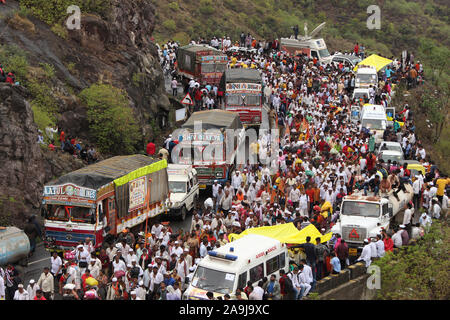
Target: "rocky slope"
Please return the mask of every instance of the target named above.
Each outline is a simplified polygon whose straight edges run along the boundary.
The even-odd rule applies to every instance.
[[[64,39],[56,35],[48,25],[30,16],[26,17],[32,24],[34,28],[25,28],[7,21],[6,16],[18,8],[18,2],[10,0],[6,6],[0,6],[0,44],[5,45],[16,45],[26,52],[31,66],[38,66],[42,63],[47,63],[55,67],[55,75],[51,81],[52,93],[58,104],[57,124],[72,135],[87,141],[93,141],[89,134],[85,108],[76,96],[81,90],[97,82],[107,83],[124,90],[128,93],[130,105],[142,131],[142,143],[152,138],[153,132],[152,124],[158,124],[162,118],[168,119],[170,103],[164,92],[163,75],[159,65],[156,46],[150,41],[155,22],[155,11],[149,0],[124,1],[114,0],[107,18],[103,19],[95,15],[83,14],[81,21],[81,30],[68,31]],[[43,185],[54,177],[83,165],[68,155],[53,154],[41,149],[37,144],[37,128],[33,120],[33,113],[29,104],[30,96],[24,87],[14,87],[4,84],[0,89],[0,224],[17,223],[22,219],[24,214],[36,213],[38,208]]]

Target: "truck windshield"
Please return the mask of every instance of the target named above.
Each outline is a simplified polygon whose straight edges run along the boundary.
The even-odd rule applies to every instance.
[[[380,205],[378,204],[365,202],[349,201],[344,201],[341,211],[341,214],[349,216],[373,217],[379,217],[380,213]]]
[[[362,122],[362,127],[364,127],[368,129],[382,130],[386,129],[385,121],[384,120],[376,119],[363,119]]]
[[[368,94],[363,92],[356,92],[354,95],[354,99],[358,101],[359,99],[363,99],[368,98]]]
[[[95,209],[86,207],[67,206],[53,205],[48,205],[48,214],[47,218],[50,220],[65,221],[69,221],[69,218],[73,222],[91,223],[95,223]]]
[[[259,95],[240,93],[242,94],[232,94],[227,96],[227,105],[234,106],[259,106],[261,103],[261,98]]]
[[[234,285],[235,279],[235,273],[228,273],[199,266],[197,269],[192,281],[192,286],[201,289],[217,293],[228,294],[232,293]]]
[[[358,78],[360,82],[369,83],[376,83],[376,78],[378,77],[374,74],[357,74],[357,80]]]
[[[169,181],[169,189],[171,193],[186,193],[186,182],[174,181]]]
[[[330,55],[329,51],[326,49],[321,49],[323,50],[319,50],[320,57],[323,58],[329,57]]]
[[[211,63],[204,63],[201,65],[201,69],[202,73],[210,73],[215,72],[215,64]]]

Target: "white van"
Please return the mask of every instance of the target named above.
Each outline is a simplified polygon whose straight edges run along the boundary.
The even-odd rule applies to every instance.
[[[289,272],[289,258],[286,245],[275,239],[259,235],[250,234],[212,251],[209,251],[207,256],[200,261],[189,285],[183,296],[183,300],[200,300],[207,299],[206,294],[209,291],[213,292],[215,297],[229,294],[233,299],[237,288],[245,288],[249,280],[255,285],[265,277],[275,274],[278,281],[280,269]]]
[[[387,125],[387,118],[385,109],[383,105],[378,105],[364,104],[361,114],[361,122],[360,129],[365,128],[371,132],[375,131],[375,142],[377,145],[383,141],[383,134],[386,129]]]
[[[353,92],[352,99],[354,101],[359,102],[359,99],[363,99],[363,103],[365,101],[364,98],[365,96],[368,100],[370,97],[370,95],[369,88],[355,88]]]
[[[377,88],[378,84],[378,75],[375,67],[367,66],[359,66],[356,73],[355,80],[355,88],[367,88],[371,85],[375,88]]]
[[[199,197],[199,185],[196,170],[190,165],[168,164],[167,170],[168,174],[169,189],[170,193],[168,201],[169,216],[175,217],[179,217],[184,221],[188,212],[194,209]]]

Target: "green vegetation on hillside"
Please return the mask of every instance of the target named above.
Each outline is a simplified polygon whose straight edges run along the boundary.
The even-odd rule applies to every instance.
[[[401,249],[398,253],[390,254],[373,263],[381,268],[381,288],[378,293],[377,299],[396,300],[448,300],[450,297],[450,288],[448,285],[448,280],[450,276],[450,260],[448,259],[450,252],[448,244],[450,240],[450,229],[446,222],[434,222],[430,231],[415,245]]]
[[[84,90],[78,95],[87,106],[87,115],[92,135],[95,139],[100,151],[105,153],[114,155],[125,154],[130,154],[136,151],[135,147],[139,142],[140,135],[139,128],[134,118],[132,110],[130,109],[127,94],[123,91],[110,85],[104,84],[94,84]]]
[[[58,110],[58,106],[55,98],[52,93],[51,81],[55,75],[54,67],[49,64],[43,63],[38,67],[30,67],[26,52],[14,45],[5,45],[0,47],[0,60],[5,70],[13,72],[16,76],[16,80],[18,81],[29,90],[32,97],[31,102],[35,122],[40,130],[44,131],[47,126],[54,126],[56,122],[56,115]]]
[[[76,5],[80,7],[82,13],[93,13],[101,16],[105,16],[110,7],[110,0],[20,0],[20,6],[23,8],[29,9],[30,13],[37,17],[48,24],[53,25],[57,23],[60,23],[63,18],[69,16],[67,12],[67,8],[72,5]]]
[[[322,1],[302,0],[191,0],[152,0],[156,8],[156,16],[155,39],[160,42],[172,39],[181,40],[184,45],[190,39],[197,39],[198,37],[231,36],[233,40],[237,40],[241,32],[249,32],[258,39],[264,38],[287,37],[293,34],[292,27],[297,24],[302,35],[304,24],[307,21],[309,33],[322,22],[328,23],[319,35],[325,38],[330,50],[352,50],[355,42],[364,43],[367,53],[380,53],[388,57],[393,55],[400,56],[403,49],[412,50],[421,61],[432,64],[441,61],[439,57],[447,57],[446,64],[449,59],[450,9],[444,0],[407,1],[405,0],[374,2],[370,0],[328,0]],[[368,15],[367,6],[379,3],[381,11],[381,30],[369,30],[366,25]],[[179,7],[174,15],[175,2]],[[189,36],[180,37],[181,32]],[[176,29],[172,28],[175,22]]]

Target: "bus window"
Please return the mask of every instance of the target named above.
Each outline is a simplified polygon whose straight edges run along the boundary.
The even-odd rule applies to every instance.
[[[245,272],[239,275],[238,281],[237,288],[245,288],[247,284],[247,271],[245,271]]]
[[[256,282],[260,280],[264,277],[264,266],[262,262],[261,264],[250,269],[250,280],[252,283]]]
[[[279,256],[276,256],[266,261],[266,269],[267,275],[268,275],[279,270],[280,268],[279,259],[280,261]]]

